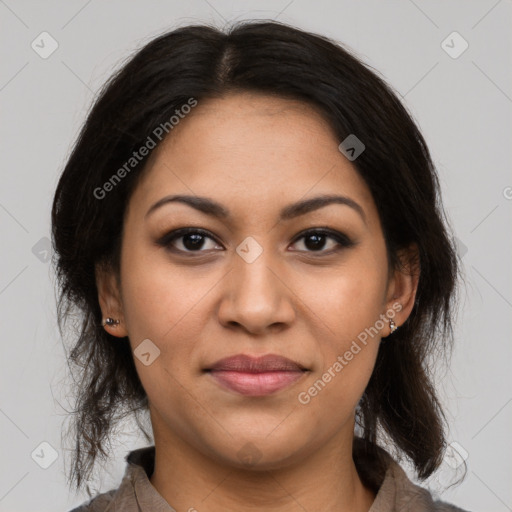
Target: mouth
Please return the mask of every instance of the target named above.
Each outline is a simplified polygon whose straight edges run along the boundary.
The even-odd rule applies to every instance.
[[[289,359],[273,354],[255,358],[244,354],[239,355],[222,359],[203,371],[212,377],[216,383],[229,390],[247,396],[265,396],[281,390],[291,385],[310,371],[302,365]]]

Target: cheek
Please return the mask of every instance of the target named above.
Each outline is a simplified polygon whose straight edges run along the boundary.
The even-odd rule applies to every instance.
[[[126,258],[124,267],[123,296],[123,306],[128,334],[138,375],[151,403],[165,410],[169,403],[178,408],[191,406],[183,389],[183,383],[189,383],[191,376],[197,374],[197,342],[204,328],[204,318],[208,318],[204,310],[204,294],[209,287],[195,279],[192,286],[189,274],[174,267],[171,274],[171,266],[158,263],[156,259],[152,261],[137,258],[135,253],[133,258]],[[137,354],[150,352],[148,366]]]
[[[380,342],[380,331],[383,325],[380,315],[384,313],[386,276],[383,265],[377,265],[372,256],[368,260],[358,258],[322,282],[321,286],[322,294],[305,291],[312,288],[305,283],[303,297],[304,301],[315,315],[309,314],[310,318],[316,317],[316,335],[319,352],[318,365],[307,386],[301,389],[305,394],[301,403],[309,402],[306,406],[321,414],[323,407],[331,408],[334,416],[346,414],[347,410],[355,408],[371,376],[377,355]]]
[[[130,339],[135,343],[138,339],[153,338],[161,341],[171,335],[180,324],[189,322],[194,316],[194,308],[199,302],[204,292],[200,283],[191,283],[190,274],[166,261],[161,248],[143,248],[143,243],[135,244],[127,237],[125,241],[126,247],[133,247],[134,249],[123,253],[121,269],[123,310]]]
[[[331,341],[328,345],[339,350],[343,350],[347,343],[356,338],[362,332],[375,325],[380,316],[384,311],[386,291],[386,276],[383,265],[376,265],[371,257],[368,262],[363,258],[357,257],[343,267],[325,276],[319,282],[316,276],[310,280],[302,278],[301,294],[304,301],[315,315],[328,327],[329,337]],[[313,286],[314,279],[317,283]]]

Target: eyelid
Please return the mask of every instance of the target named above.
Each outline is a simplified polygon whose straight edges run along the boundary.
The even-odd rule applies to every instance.
[[[294,237],[293,243],[311,233],[324,235],[337,241],[341,245],[345,247],[355,246],[356,242],[343,232],[327,227],[318,226],[313,228],[308,228],[302,231]],[[316,251],[307,251],[313,253]]]
[[[321,250],[317,251],[293,251],[295,252],[315,255],[320,256],[324,256],[332,254],[342,249],[350,248],[358,243],[344,233],[325,226],[319,226],[305,229],[296,235],[291,243],[294,244],[299,240],[310,234],[316,234],[323,235],[334,240],[338,246],[330,251]],[[202,228],[192,227],[183,227],[168,232],[156,241],[157,245],[166,248],[174,253],[191,255],[195,254],[208,253],[209,251],[198,250],[196,251],[185,251],[171,247],[171,242],[189,234],[198,234],[211,239],[218,245],[222,245],[212,233]]]
[[[180,228],[168,232],[158,239],[156,241],[157,245],[167,248],[171,248],[171,242],[189,234],[198,234],[211,239],[218,245],[222,245],[213,234],[206,230],[201,228],[191,227],[186,227]],[[172,248],[175,252],[185,254],[200,253],[206,251],[183,251],[178,249]]]

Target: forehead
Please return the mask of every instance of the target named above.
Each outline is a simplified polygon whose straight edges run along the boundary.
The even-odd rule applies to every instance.
[[[317,152],[317,158],[323,158],[326,147],[336,148],[338,144],[335,135],[318,110],[309,104],[295,100],[279,98],[251,93],[237,93],[218,98],[201,100],[191,113],[178,123],[157,151],[156,159],[167,159],[170,154],[176,155],[192,145],[195,149],[193,155],[196,160],[207,156],[216,160],[228,161],[232,156],[246,163],[249,159],[257,164],[270,160],[276,153],[285,152],[289,161],[295,155],[310,158]]]
[[[310,105],[299,101],[248,93],[240,93],[202,101],[176,125],[167,137],[151,156],[134,198],[147,204],[157,201],[164,195],[180,193],[214,197],[216,201],[229,205],[230,210],[245,210],[249,207],[268,209],[290,203],[311,195],[341,193],[371,208],[372,198],[368,188],[353,166],[338,149],[339,142],[331,127],[318,110]]]

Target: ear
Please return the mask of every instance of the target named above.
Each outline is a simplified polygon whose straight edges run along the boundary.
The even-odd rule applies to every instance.
[[[104,329],[110,334],[117,337],[124,337],[128,335],[126,328],[119,286],[118,278],[113,269],[106,265],[98,264],[95,269],[95,276],[98,293],[98,297],[103,319],[110,317],[120,322],[115,326],[104,325]]]
[[[386,297],[387,316],[394,321],[397,327],[403,325],[409,316],[414,306],[420,274],[420,268],[419,251],[416,244],[412,244],[411,246],[398,252],[399,263],[398,268],[393,270],[388,283],[387,298]],[[388,334],[387,335],[391,333],[388,325]]]

